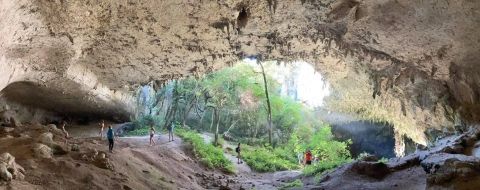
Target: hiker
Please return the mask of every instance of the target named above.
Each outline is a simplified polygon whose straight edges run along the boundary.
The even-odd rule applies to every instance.
[[[99,125],[100,125],[100,132],[99,133],[102,140],[103,138],[103,136],[105,124],[104,120],[103,119]]]
[[[241,143],[238,143],[238,146],[237,146],[235,151],[237,152],[237,164],[241,164],[244,162],[242,161],[241,160],[241,147],[240,149]]]
[[[114,133],[111,125],[109,125],[109,128],[107,132],[107,137],[109,144],[109,152],[111,153],[113,152],[114,140]]]
[[[311,165],[312,163],[312,155],[311,151],[307,149],[306,153],[305,154],[305,165]]]
[[[70,138],[69,134],[66,130],[65,127],[67,123],[64,121],[61,123],[62,129],[62,133],[64,134],[65,140],[65,144],[69,145],[68,144],[68,139]]]
[[[148,145],[152,146],[152,144],[155,145],[154,137],[155,131],[155,130],[153,126],[151,126],[150,129],[150,144]]]
[[[169,136],[169,142],[174,141],[173,131],[175,126],[174,122],[173,122],[168,126],[167,130],[168,128]]]

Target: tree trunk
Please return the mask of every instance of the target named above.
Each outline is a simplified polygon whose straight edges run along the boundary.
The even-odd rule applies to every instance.
[[[187,109],[184,114],[182,124],[183,127],[185,127],[186,122],[188,115],[193,107],[194,103],[194,100],[197,98],[193,97],[189,104],[188,108]]]
[[[267,104],[268,118],[267,116],[268,122],[267,126],[269,137],[269,144],[272,145],[272,135],[273,131],[272,120],[271,106],[269,96],[268,90],[268,86],[266,76],[264,69],[264,68],[261,62],[258,62],[261,68],[263,77],[265,94],[266,96]]]
[[[211,132],[214,124],[214,118],[215,120],[214,116],[215,117],[216,110],[214,107],[213,110],[211,118],[211,123],[209,131]]]
[[[220,110],[218,110],[216,114],[215,113],[217,120],[216,118],[217,122],[217,126],[215,130],[215,146],[219,145],[218,144],[218,127],[220,124]]]

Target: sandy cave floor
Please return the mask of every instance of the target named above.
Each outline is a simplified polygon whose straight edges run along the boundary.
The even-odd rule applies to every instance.
[[[235,156],[225,151],[227,157],[233,162],[236,169],[236,174],[228,174],[202,166],[192,153],[190,146],[177,137],[170,143],[166,134],[156,135],[156,145],[148,146],[149,137],[123,137],[117,139],[113,153],[108,153],[107,141],[98,137],[98,125],[92,126],[73,126],[68,129],[73,139],[69,140],[69,146],[65,145],[63,136],[55,133],[53,140],[67,150],[74,144],[78,145],[79,151],[69,151],[65,154],[55,155],[51,158],[36,158],[32,152],[32,144],[36,142],[36,137],[40,134],[50,131],[44,126],[27,126],[16,128],[12,133],[0,135],[0,150],[10,153],[16,158],[16,162],[26,169],[25,180],[15,180],[8,184],[1,185],[0,189],[80,189],[219,189],[224,189],[228,187],[232,189],[278,189],[287,183],[299,178],[303,181],[305,189],[381,189],[385,188],[398,189],[425,189],[425,177],[420,168],[413,168],[394,173],[382,180],[376,180],[356,175],[335,176],[333,172],[331,179],[317,186],[312,177],[306,178],[301,176],[299,171],[286,171],[271,173],[258,173],[251,170],[245,163],[237,165]],[[113,168],[107,169],[100,168],[95,162],[84,160],[93,152],[104,153]]]

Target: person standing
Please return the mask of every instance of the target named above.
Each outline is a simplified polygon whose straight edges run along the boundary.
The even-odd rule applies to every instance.
[[[311,165],[312,163],[312,154],[310,150],[308,148],[305,154],[305,164],[307,165]]]
[[[150,128],[150,146],[155,145],[154,137],[155,131],[154,127],[152,125]]]
[[[242,164],[243,162],[241,160],[241,143],[238,143],[238,145],[235,150],[236,150],[237,154],[237,164]]]
[[[173,132],[175,126],[174,122],[172,122],[167,129],[168,129],[169,135],[169,142],[174,141],[174,137]]]
[[[99,133],[102,140],[103,138],[104,131],[105,123],[103,119],[99,125],[100,125],[100,132]]]
[[[65,144],[68,145],[68,140],[70,137],[68,132],[65,128],[65,127],[67,123],[64,121],[63,120],[61,124],[62,128],[62,133],[64,134],[65,140]]]
[[[111,153],[113,152],[114,140],[114,133],[111,125],[109,125],[109,128],[107,132],[107,137],[109,144],[109,152]]]

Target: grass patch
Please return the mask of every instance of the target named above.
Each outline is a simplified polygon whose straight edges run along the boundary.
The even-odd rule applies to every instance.
[[[297,179],[294,181],[286,184],[281,187],[280,186],[280,190],[286,190],[294,188],[302,188],[303,186],[303,182],[299,179]]]
[[[196,157],[200,159],[203,164],[210,168],[218,168],[230,173],[234,173],[234,169],[233,165],[230,160],[226,158],[221,148],[215,146],[209,143],[205,143],[204,139],[197,133],[193,131],[187,130],[180,128],[175,129],[175,133],[179,136],[185,141],[189,143],[193,146],[193,150]]]
[[[303,170],[303,174],[307,176],[321,175],[323,173],[330,170],[335,168],[346,163],[351,162],[351,159],[345,159],[347,160],[342,159],[338,159],[338,160],[325,161],[321,161],[317,163],[312,164],[314,165],[306,166]]]
[[[242,158],[253,170],[260,172],[270,172],[286,170],[290,170],[298,168],[298,165],[294,162],[291,161],[284,158],[277,153],[282,151],[276,151],[269,148],[262,148],[264,147],[254,148],[243,145]]]

